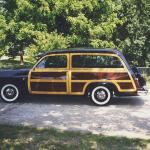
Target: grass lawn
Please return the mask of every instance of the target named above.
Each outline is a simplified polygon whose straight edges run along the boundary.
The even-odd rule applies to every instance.
[[[32,68],[32,66],[35,65],[29,62],[25,61],[25,64],[24,65],[20,65],[20,61],[19,60],[15,60],[9,59],[7,60],[0,60],[0,69],[14,69],[21,68],[19,69],[24,68]]]
[[[62,131],[54,129],[40,129],[28,127],[18,126],[4,125],[0,125],[0,150],[25,150],[23,149],[30,150],[82,150],[136,150],[149,150],[150,148],[150,140],[138,139],[131,139],[123,137],[106,136],[100,135],[96,135],[88,133],[84,133],[66,131]]]
[[[147,84],[149,87],[150,85],[150,76],[148,76],[147,78],[146,76]]]

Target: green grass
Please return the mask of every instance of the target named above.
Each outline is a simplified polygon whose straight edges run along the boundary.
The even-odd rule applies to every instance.
[[[148,77],[145,77],[148,84],[149,86],[150,84],[150,76],[146,76]]]
[[[17,69],[21,68],[19,69],[24,68],[30,68],[35,64],[33,64],[29,62],[25,61],[25,64],[24,65],[20,65],[20,61],[19,60],[15,60],[10,59],[6,60],[0,60],[0,69],[15,69],[19,68]]]
[[[96,135],[89,133],[83,133],[67,131],[62,131],[51,128],[49,129],[40,129],[28,127],[19,126],[5,125],[0,125],[0,150],[25,150],[23,149],[30,150],[95,150],[136,150],[144,150],[149,149],[148,146],[150,144],[150,140],[138,139],[131,139],[123,137],[106,136],[100,135]]]

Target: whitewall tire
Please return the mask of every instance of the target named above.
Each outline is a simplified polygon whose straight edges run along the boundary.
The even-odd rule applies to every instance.
[[[93,88],[91,92],[91,99],[96,105],[100,105],[101,106],[105,105],[109,103],[112,97],[112,93],[111,92],[107,87],[103,86],[98,86],[94,88]]]
[[[17,86],[13,84],[6,84],[3,86],[2,87],[0,92],[2,100],[6,102],[12,102],[16,101],[19,97],[19,91]]]

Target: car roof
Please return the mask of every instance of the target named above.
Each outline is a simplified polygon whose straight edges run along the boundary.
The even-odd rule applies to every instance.
[[[38,56],[42,57],[46,55],[53,54],[58,54],[61,53],[59,54],[66,53],[105,53],[116,54],[120,54],[121,52],[115,49],[107,48],[98,49],[94,48],[71,48],[69,49],[64,49],[52,50],[48,52],[39,54]]]

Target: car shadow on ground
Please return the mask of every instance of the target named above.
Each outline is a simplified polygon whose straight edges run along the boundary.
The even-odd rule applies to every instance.
[[[71,96],[49,95],[33,95],[31,96],[27,96],[23,98],[23,99],[18,102],[19,103],[29,103],[42,104],[40,105],[45,104],[49,104],[66,105],[84,105],[97,106],[94,103],[85,97],[83,96]],[[134,97],[114,97],[109,105],[127,105],[140,106],[144,105],[144,99],[140,97],[136,97],[138,96]]]

